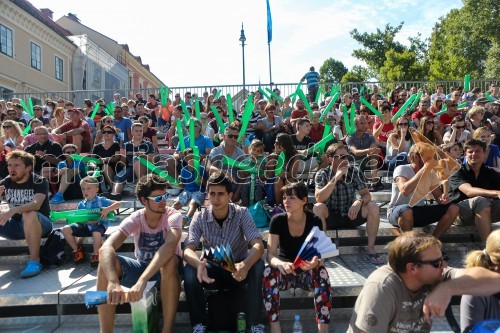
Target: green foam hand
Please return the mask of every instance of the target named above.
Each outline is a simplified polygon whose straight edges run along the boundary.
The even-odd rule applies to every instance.
[[[178,181],[176,180],[172,177],[166,172],[162,170],[161,169],[150,162],[145,158],[141,157],[139,157],[139,159],[140,163],[144,165],[147,169],[163,178],[164,178],[172,184],[176,186],[178,185]]]
[[[398,117],[400,117],[406,110],[409,106],[414,100],[416,98],[417,94],[412,94],[408,99],[403,105],[392,118],[391,121],[392,122],[394,123]]]
[[[250,94],[247,99],[247,100],[244,111],[243,112],[241,124],[242,122],[242,124],[238,138],[238,142],[242,142],[244,135],[245,137],[246,130],[252,114],[254,106],[253,98],[253,94]]]
[[[345,104],[342,104],[342,109],[343,119],[344,121],[347,134],[351,134],[355,132],[354,131],[351,125],[350,121],[348,117],[347,106],[346,108]]]
[[[282,103],[284,102],[283,98],[279,96],[275,93],[271,89],[266,87],[266,89],[272,97],[273,97],[277,100]]]
[[[180,102],[183,112],[184,120],[184,124],[186,124],[187,125],[189,120],[191,116],[188,111],[184,100],[181,99]]]
[[[423,91],[420,91],[417,95],[413,102],[412,103],[412,104],[410,108],[411,111],[414,111],[420,100],[423,94]]]
[[[201,172],[200,163],[200,152],[198,147],[196,146],[193,147],[194,163],[194,166],[196,178],[196,182],[199,186],[200,184],[199,178],[203,176]]]
[[[89,156],[85,156],[76,154],[71,154],[73,155],[69,155],[73,160],[82,162],[83,163],[92,163],[98,165],[102,164],[102,160],[99,158]]]
[[[23,130],[22,135],[25,136],[28,134],[31,129],[31,124],[32,123],[28,124],[28,126]]]
[[[227,109],[229,118],[229,122],[232,123],[234,122],[234,113],[233,108],[231,95],[229,93],[226,95],[227,105]]]
[[[24,110],[31,116],[29,117],[33,117],[34,112],[33,112],[32,108],[31,110],[21,98],[19,101]],[[31,99],[28,100],[31,102]]]
[[[366,100],[364,97],[360,96],[360,100],[362,104],[363,104],[373,113],[379,117],[382,117],[382,114]]]
[[[437,111],[436,116],[438,116],[447,112],[447,107],[446,103],[444,103],[442,108],[438,113]]]
[[[107,104],[105,109],[108,114],[109,115],[113,116],[114,114],[114,105],[111,103],[109,103]]]
[[[332,132],[330,132],[319,141],[307,150],[307,154],[309,155],[316,151],[318,151],[322,152],[322,151],[327,143],[332,140],[333,140],[334,137]]]
[[[322,93],[322,89],[321,85],[318,89],[315,100],[316,104],[317,102],[318,104]]]
[[[184,136],[182,126],[180,119],[176,119],[176,132],[178,136],[179,140],[180,150],[183,151],[186,149],[184,140]]]
[[[326,108],[323,110],[319,120],[322,122],[327,114],[334,105],[336,100],[337,100],[340,94],[339,92],[336,92],[333,96]]]
[[[300,99],[303,101],[306,108],[311,118],[313,116],[313,112],[309,103],[307,100],[307,99],[302,90],[301,89],[296,91]]]
[[[350,116],[350,121],[351,131],[354,132],[355,130],[355,121],[356,111],[355,104],[353,103],[351,103]]]
[[[258,90],[261,94],[261,95],[267,99],[267,101],[270,101],[271,99],[271,97],[260,87],[259,86]]]
[[[163,86],[165,87],[160,87],[160,93],[161,105],[164,107],[166,107],[168,102],[168,98],[169,90],[168,86]]]
[[[93,120],[100,106],[99,102],[98,104],[97,102],[96,105],[95,104],[94,109],[92,113],[90,118]]]
[[[189,122],[189,131],[190,147],[193,148],[196,146],[195,143],[195,128],[194,119],[191,118]]]
[[[222,90],[217,90],[217,92],[214,98],[214,99],[218,99],[220,96],[222,92]]]
[[[197,119],[201,120],[200,103],[200,102],[197,98],[195,101],[195,114]]]
[[[211,109],[216,119],[217,123],[219,127],[219,131],[218,132],[223,134],[226,128],[222,119],[219,113],[214,105],[210,105]]]
[[[470,89],[470,81],[471,79],[470,74],[466,74],[464,77],[464,89],[465,91],[469,91]]]
[[[281,175],[281,173],[282,173],[285,161],[285,155],[283,151],[278,155],[278,159],[277,164],[275,170],[275,176]]]

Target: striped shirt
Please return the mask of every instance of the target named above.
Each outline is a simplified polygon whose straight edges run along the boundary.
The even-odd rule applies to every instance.
[[[319,75],[317,72],[313,71],[308,71],[304,76],[304,77],[307,81],[307,86],[309,87],[314,86],[318,86],[318,83]]]
[[[248,244],[255,239],[262,239],[261,235],[256,227],[252,217],[247,208],[236,205],[229,202],[229,213],[221,228],[214,218],[211,206],[195,214],[190,224],[189,233],[185,241],[185,246],[190,245],[195,245],[197,249],[202,243],[203,250],[218,246],[225,246],[229,244],[233,253],[235,262],[240,262],[246,258],[248,254]]]
[[[263,119],[262,115],[258,112],[253,111],[249,120],[247,129],[246,130],[246,135],[254,134],[255,133],[255,129],[250,127],[253,125],[257,125],[256,124]],[[236,120],[240,122],[242,121],[243,113],[240,113],[236,118]]]

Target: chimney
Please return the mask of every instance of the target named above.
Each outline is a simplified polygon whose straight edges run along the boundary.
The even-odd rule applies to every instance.
[[[40,11],[52,20],[53,20],[53,11],[52,11],[48,8],[44,8],[40,9]]]
[[[67,17],[70,19],[74,21],[79,23],[80,21],[75,14],[69,13],[68,12]]]

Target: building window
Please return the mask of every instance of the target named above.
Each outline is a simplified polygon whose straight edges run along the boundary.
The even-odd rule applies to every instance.
[[[63,60],[60,58],[56,56],[55,57],[55,78],[58,80],[63,81]]]
[[[13,57],[13,37],[12,30],[0,24],[0,52],[5,54],[11,57]]]
[[[31,67],[37,69],[37,70],[41,70],[41,50],[40,46],[32,42],[31,43]]]

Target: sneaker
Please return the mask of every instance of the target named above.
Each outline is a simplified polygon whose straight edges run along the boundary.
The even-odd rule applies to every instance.
[[[99,255],[97,254],[93,254],[91,258],[90,266],[93,267],[97,267],[99,263]]]
[[[261,324],[257,324],[259,325],[251,326],[250,332],[253,333],[265,333],[265,326]]]
[[[29,261],[27,264],[26,268],[20,273],[21,278],[25,278],[32,277],[37,275],[41,272],[42,268],[42,264],[38,262],[34,261]]]
[[[82,247],[80,246],[76,249],[78,250],[73,251],[74,255],[74,262],[77,263],[81,262],[84,258],[84,252]]]
[[[171,188],[173,189],[168,189],[167,192],[168,193],[170,194],[168,195],[175,196],[179,195],[182,191],[182,189],[176,188]]]
[[[65,201],[62,193],[58,192],[52,197],[52,199],[48,202],[51,204],[57,204],[64,203]]]
[[[202,324],[198,324],[193,327],[193,333],[205,333],[207,328],[207,327]]]

